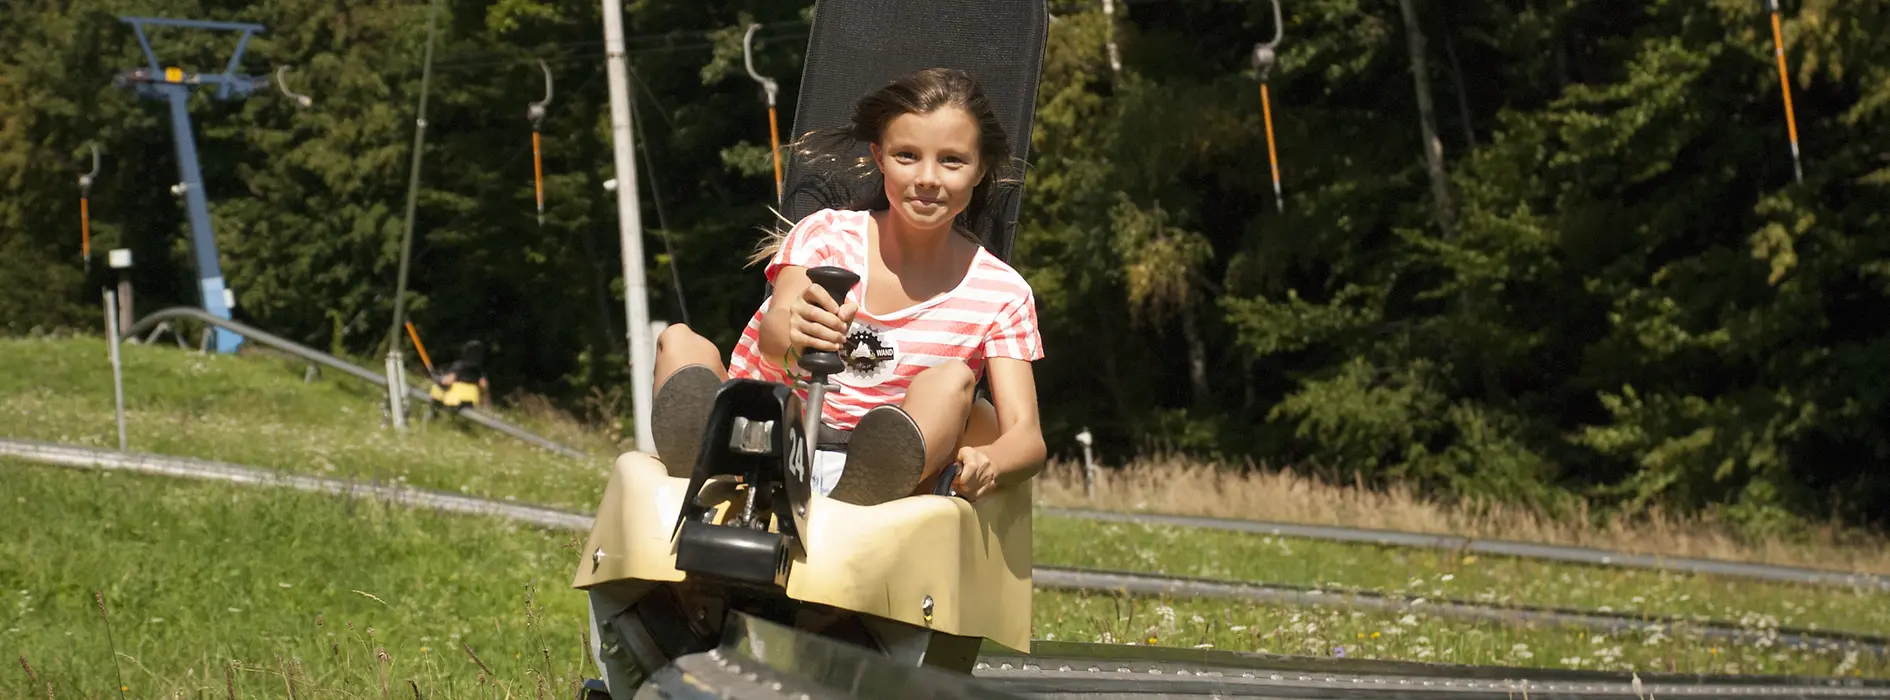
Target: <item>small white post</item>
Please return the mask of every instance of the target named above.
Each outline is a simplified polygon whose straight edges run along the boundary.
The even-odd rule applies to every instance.
[[[1095,499],[1095,483],[1097,474],[1092,454],[1092,443],[1093,437],[1086,427],[1075,437],[1083,447],[1084,459],[1084,477],[1086,496],[1092,503]]]
[[[118,318],[119,330],[121,334],[128,332],[132,322],[133,307],[132,296],[132,288],[127,271],[132,267],[132,251],[128,249],[115,249],[108,252],[109,266],[118,272]]]
[[[117,301],[116,297],[110,289],[101,289],[105,305],[105,317],[110,359],[113,373],[115,398],[115,408],[120,452],[126,451],[128,446],[127,441],[122,382],[122,367],[119,344]]]
[[[403,378],[401,354],[396,346],[386,355],[385,362],[388,397],[391,422],[397,432],[405,432],[406,427],[404,402],[406,388]]]
[[[654,361],[656,340],[669,323],[662,320],[652,320],[648,324],[646,333],[642,334],[644,357],[652,358],[650,362],[633,370],[633,395],[649,396],[653,399],[655,382]],[[653,433],[647,429],[653,419],[652,412],[652,400],[633,404],[633,409],[636,414],[637,435],[646,436],[653,440]]]
[[[606,56],[606,67],[621,255],[624,278],[627,348],[633,380],[633,405],[638,418],[636,429],[637,451],[655,453],[652,432],[649,428],[648,417],[653,396],[650,390],[653,380],[637,380],[653,375],[653,341],[646,335],[650,326],[647,285],[644,267],[640,211],[628,68],[624,37],[622,0],[602,0],[602,19]]]

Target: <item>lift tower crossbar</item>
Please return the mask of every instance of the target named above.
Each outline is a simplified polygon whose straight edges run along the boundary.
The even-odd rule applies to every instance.
[[[200,87],[214,87],[213,97],[222,100],[245,97],[269,83],[267,78],[235,73],[250,37],[265,28],[258,24],[145,17],[119,17],[132,27],[147,59],[147,67],[120,73],[113,82],[120,87],[128,87],[142,98],[168,100],[181,179],[178,188],[185,199],[192,232],[192,249],[203,309],[220,318],[229,319],[233,300],[228,294],[221,271],[188,110],[189,93]],[[176,67],[162,67],[153,50],[145,30],[146,26],[166,26],[204,30],[241,32],[236,47],[222,73],[195,73]],[[243,338],[223,329],[211,329],[218,353],[235,352]]]

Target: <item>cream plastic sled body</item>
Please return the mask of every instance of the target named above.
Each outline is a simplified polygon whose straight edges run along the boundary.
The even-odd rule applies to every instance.
[[[874,506],[859,506],[814,495],[808,504],[804,537],[792,560],[785,587],[785,598],[892,620],[951,635],[982,638],[1021,652],[1029,650],[1031,615],[1031,481],[995,491],[975,504],[960,498],[928,495],[902,498]],[[616,459],[598,514],[581,555],[573,585],[581,590],[623,582],[686,584],[690,575],[676,568],[674,534],[690,479],[670,475],[664,464],[652,455],[631,451]],[[722,498],[715,506],[718,525],[740,510],[736,490],[711,483],[702,489],[703,499]]]

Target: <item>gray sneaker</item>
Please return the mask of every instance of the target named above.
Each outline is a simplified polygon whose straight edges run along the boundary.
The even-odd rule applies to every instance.
[[[882,405],[869,411],[861,418],[848,441],[846,460],[840,477],[828,497],[857,505],[875,505],[911,495],[920,483],[924,472],[925,450],[924,439],[918,425],[901,407]]]
[[[697,364],[684,367],[671,374],[657,390],[652,402],[652,436],[658,459],[664,463],[671,477],[688,478],[693,472],[716,394],[722,383],[711,367]]]

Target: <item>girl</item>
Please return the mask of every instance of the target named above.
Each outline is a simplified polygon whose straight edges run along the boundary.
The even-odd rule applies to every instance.
[[[658,335],[653,429],[659,453],[675,475],[690,473],[715,388],[729,376],[792,383],[799,354],[811,350],[839,352],[848,369],[829,378],[821,444],[848,443],[847,455],[880,455],[855,461],[823,449],[811,476],[819,493],[866,505],[913,494],[953,492],[971,501],[1036,474],[1045,458],[1031,362],[1043,356],[1031,288],[1015,270],[988,252],[962,223],[979,216],[1011,155],[1006,135],[979,85],[962,71],[936,68],[905,75],[859,101],[849,127],[810,134],[796,149],[835,158],[849,141],[869,143],[871,172],[881,185],[851,207],[816,211],[765,244],[752,262],[764,261],[773,294],[755,311],[725,370],[714,345],[679,323]],[[861,278],[848,295],[836,300],[808,279],[806,269],[824,265],[845,268]],[[974,386],[988,374],[993,404],[974,399]],[[903,443],[911,459],[888,459]]]

